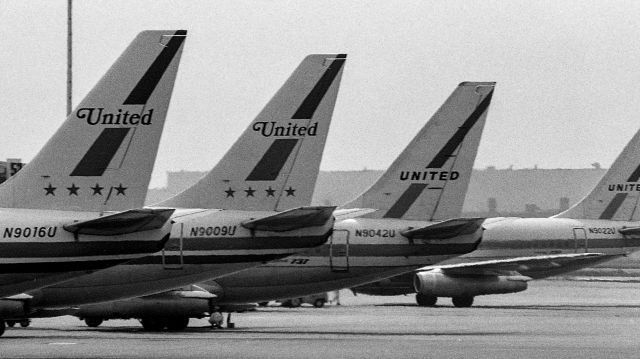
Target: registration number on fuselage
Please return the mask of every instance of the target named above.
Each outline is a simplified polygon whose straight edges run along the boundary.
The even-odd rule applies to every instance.
[[[192,237],[215,236],[232,236],[236,233],[237,226],[219,226],[199,227],[195,227],[191,228],[190,234]]]
[[[599,234],[612,235],[616,234],[615,229],[614,227],[592,227],[588,228],[590,234]]]
[[[57,231],[57,227],[47,226],[39,227],[35,226],[33,227],[9,227],[5,228],[3,234],[3,238],[43,238],[47,237],[51,238],[55,237]]]
[[[396,230],[394,229],[356,229],[355,232],[355,236],[358,237],[377,237],[388,238],[395,237],[396,235]]]

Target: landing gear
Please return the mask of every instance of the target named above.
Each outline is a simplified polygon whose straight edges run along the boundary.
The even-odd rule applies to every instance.
[[[7,320],[6,323],[7,327],[13,328],[16,324],[20,324],[21,327],[25,328],[29,326],[31,321],[30,319],[24,319],[20,320]]]
[[[90,327],[94,328],[99,326],[103,323],[103,319],[99,317],[88,317],[84,319],[85,323],[88,327]]]
[[[231,322],[231,312],[229,312],[227,316],[227,319],[226,324],[228,329],[232,329],[235,328],[235,323]]]
[[[322,308],[325,304],[325,300],[320,298],[318,298],[313,302],[313,306],[317,308]]]
[[[474,297],[472,296],[458,296],[452,298],[452,302],[455,307],[470,307],[473,305]]]
[[[264,307],[268,306],[269,302],[267,301],[263,302],[259,302],[258,304],[260,307]]]
[[[221,312],[217,311],[213,311],[210,316],[209,321],[213,329],[214,328],[222,328],[223,323],[224,321],[224,317]]]
[[[438,298],[436,296],[424,295],[426,294],[417,293],[415,298],[418,305],[424,307],[428,307],[435,306],[436,303]]]

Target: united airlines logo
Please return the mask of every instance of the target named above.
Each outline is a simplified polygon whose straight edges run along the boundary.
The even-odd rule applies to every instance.
[[[102,107],[82,107],[75,112],[76,117],[92,126],[101,125],[126,125],[121,127],[108,127],[103,129],[71,172],[70,177],[96,177],[97,182],[87,183],[79,178],[75,178],[71,184],[62,185],[49,182],[47,186],[43,187],[44,195],[52,198],[60,196],[77,197],[81,196],[85,199],[87,195],[95,197],[127,196],[129,188],[127,184],[119,183],[119,175],[117,171],[113,176],[103,177],[113,159],[122,147],[125,157],[136,131],[136,126],[148,126],[153,124],[154,109],[147,109],[139,113],[134,113],[124,109],[120,108],[112,112]],[[147,106],[148,102],[169,66],[178,52],[186,36],[186,30],[178,30],[172,35],[167,43],[141,77],[124,101],[121,106],[135,105],[142,106]],[[108,181],[117,181],[118,185],[108,185]]]
[[[458,171],[401,171],[400,176],[400,180],[403,181],[409,180],[412,181],[419,181],[432,180],[430,181],[438,180],[442,181],[455,180],[459,178],[460,174]]]
[[[633,192],[635,191],[640,192],[640,184],[636,183],[628,183],[624,184],[609,184],[608,187],[608,191],[613,192],[613,191],[618,192]]]
[[[142,113],[131,113],[122,109],[118,109],[116,113],[105,112],[103,108],[81,108],[76,111],[76,116],[80,119],[86,119],[87,124],[92,125],[151,125],[153,117],[153,109],[149,109]]]
[[[318,126],[318,122],[315,122],[309,126],[301,126],[297,124],[289,123],[285,126],[277,125],[278,122],[272,121],[270,122],[256,122],[252,127],[253,130],[260,133],[263,137],[283,137],[296,136],[300,137],[309,136],[316,136]]]
[[[326,60],[331,61],[322,75],[309,91],[296,110],[290,118],[292,120],[306,120],[305,125],[291,121],[284,124],[275,121],[260,121],[253,124],[251,129],[264,137],[276,137],[244,180],[248,182],[271,182],[266,189],[266,184],[255,184],[251,186],[239,188],[230,187],[221,194],[226,198],[279,198],[280,195],[286,197],[296,197],[298,189],[272,182],[280,179],[286,182],[286,176],[281,176],[282,170],[289,161],[296,161],[303,139],[293,137],[318,137],[319,121],[311,121],[315,113],[340,72],[346,60],[346,55],[340,54]],[[319,131],[323,131],[322,126]]]
[[[492,99],[493,89],[491,90],[453,135],[425,168],[428,169],[441,169],[447,162],[451,158],[456,157],[456,152],[468,134],[481,117],[486,111]],[[413,205],[426,189],[431,190],[443,190],[443,186],[439,184],[434,186],[430,186],[426,183],[411,183],[384,215],[383,218],[402,218]],[[461,174],[457,171],[441,171],[401,171],[400,176],[400,181],[442,181],[457,180]]]

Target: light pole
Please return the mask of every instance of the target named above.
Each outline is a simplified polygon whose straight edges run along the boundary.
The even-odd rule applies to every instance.
[[[72,109],[72,0],[68,0],[67,23],[67,80],[67,116],[71,113]]]

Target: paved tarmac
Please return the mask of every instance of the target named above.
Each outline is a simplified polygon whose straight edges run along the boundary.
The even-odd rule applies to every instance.
[[[442,298],[437,308],[420,308],[415,305],[412,296],[386,297],[354,296],[344,291],[341,299],[342,306],[330,306],[320,309],[305,307],[290,309],[275,307],[261,308],[254,312],[233,315],[237,329],[210,330],[206,320],[193,320],[185,332],[148,333],[143,331],[137,321],[108,321],[98,328],[90,329],[74,317],[36,319],[29,328],[8,329],[0,341],[0,358],[68,357],[73,358],[281,358],[574,358],[628,358],[640,356],[640,283],[569,282],[565,281],[540,281],[531,283],[528,291],[516,294],[478,297],[473,308],[453,308],[448,300]]]

